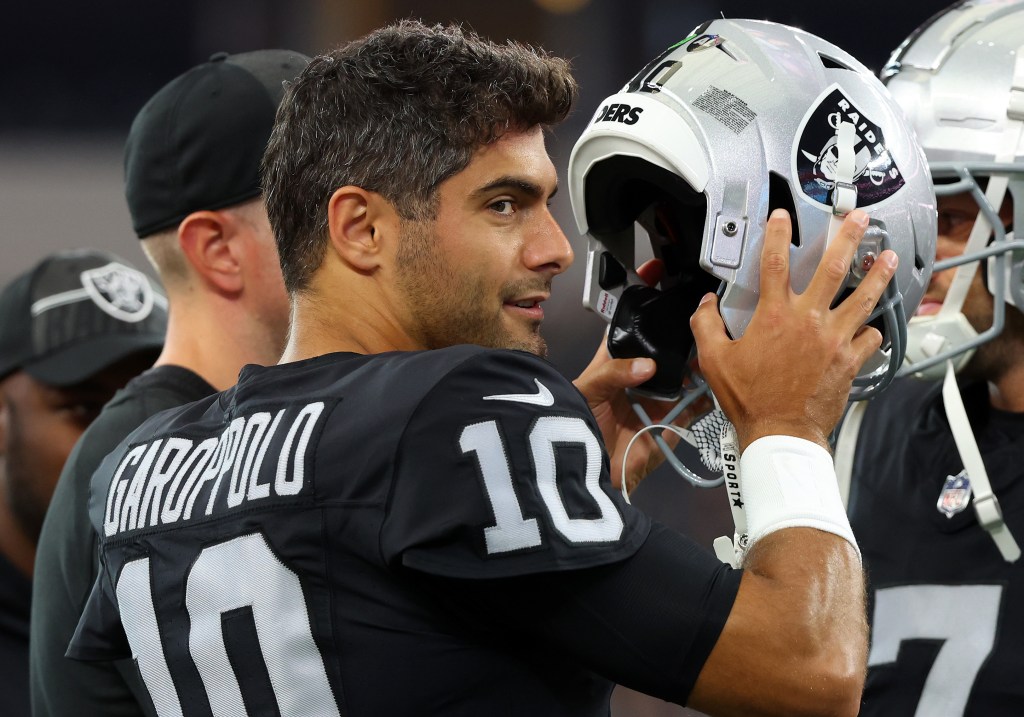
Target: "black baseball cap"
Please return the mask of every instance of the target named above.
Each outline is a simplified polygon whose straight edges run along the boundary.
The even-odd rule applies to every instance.
[[[134,230],[141,239],[177,224],[193,211],[219,209],[243,202],[260,195],[259,167],[284,90],[284,83],[297,77],[309,62],[309,57],[287,50],[263,50],[231,55],[219,53],[166,84],[144,105],[132,123],[125,149],[125,192]]]
[[[23,370],[40,382],[55,386],[67,386],[81,382],[126,357],[141,352],[151,353],[154,361],[163,345],[167,324],[167,300],[153,281],[122,259],[111,253],[87,249],[55,253],[44,259],[29,271],[15,278],[0,294],[0,379],[17,370]]]

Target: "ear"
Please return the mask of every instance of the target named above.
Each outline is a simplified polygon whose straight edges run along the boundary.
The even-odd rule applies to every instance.
[[[379,267],[386,249],[386,237],[391,233],[389,215],[394,213],[389,203],[379,195],[355,186],[346,186],[335,190],[328,203],[328,224],[331,246],[342,260],[359,271],[370,272]]]
[[[233,239],[238,232],[239,218],[227,212],[209,211],[204,210],[189,214],[178,226],[178,239],[181,249],[191,267],[206,283],[222,293],[230,294],[239,293],[243,289],[242,259],[242,248]]]

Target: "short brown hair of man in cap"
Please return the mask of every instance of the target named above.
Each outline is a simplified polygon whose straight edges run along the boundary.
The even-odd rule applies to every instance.
[[[105,252],[80,250],[52,254],[9,283],[0,295],[0,621],[8,627],[0,630],[0,693],[4,694],[5,714],[27,714],[28,629],[33,561],[44,516],[63,465],[76,442],[107,401],[131,378],[151,366],[162,345],[167,321],[166,300],[148,278],[118,257]]]
[[[138,700],[146,701],[134,664],[80,663],[63,657],[95,577],[95,537],[87,516],[89,478],[104,455],[154,412],[190,402],[232,385],[242,365],[276,363],[286,339],[289,305],[260,188],[259,166],[286,83],[296,77],[309,61],[304,55],[286,50],[262,50],[231,55],[220,53],[169,82],[146,103],[134,120],[125,146],[125,191],[134,229],[164,284],[170,307],[166,344],[154,368],[138,378],[103,413],[75,450],[61,477],[39,544],[31,637],[31,680],[34,715],[109,715],[144,714]]]

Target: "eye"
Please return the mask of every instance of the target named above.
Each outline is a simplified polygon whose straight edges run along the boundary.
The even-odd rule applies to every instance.
[[[489,207],[492,211],[505,216],[510,216],[516,212],[514,201],[510,199],[502,199],[491,203]]]
[[[966,239],[975,221],[977,214],[960,210],[939,210],[937,217],[938,233],[953,239]]]
[[[60,407],[60,411],[66,415],[72,420],[85,425],[91,423],[98,415],[102,409],[103,403],[96,401],[76,401],[67,403]]]

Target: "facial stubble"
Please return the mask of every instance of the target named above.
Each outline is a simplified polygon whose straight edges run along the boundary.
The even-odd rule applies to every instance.
[[[437,236],[430,223],[404,221],[397,255],[397,282],[411,319],[408,331],[423,347],[434,349],[460,344],[471,344],[492,348],[523,350],[543,357],[547,352],[546,343],[540,334],[540,321],[521,322],[526,328],[526,332],[516,332],[506,324],[504,302],[531,293],[548,293],[550,282],[542,280],[518,280],[501,285],[498,297],[475,272],[460,270],[444,256]]]

